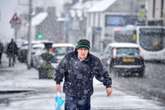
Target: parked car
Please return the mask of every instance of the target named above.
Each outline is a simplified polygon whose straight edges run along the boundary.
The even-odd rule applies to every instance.
[[[37,57],[39,62],[37,69],[38,69],[39,75],[39,79],[51,79],[55,77],[55,70],[57,66],[61,60],[65,55],[67,53],[74,50],[75,46],[73,44],[63,43],[57,43],[59,44],[55,43],[57,44],[53,44],[49,50],[43,53]]]
[[[106,57],[102,58],[103,62],[106,63],[107,63],[110,72],[115,74],[116,75],[134,75],[138,74],[140,78],[144,76],[145,69],[145,65],[144,60],[140,53],[141,53],[139,46],[137,44],[129,43],[110,43],[106,48],[104,53]]]
[[[28,48],[28,44],[24,44],[19,48],[18,53],[18,59],[21,63],[25,63],[27,60]]]
[[[32,56],[31,60],[32,66],[33,67],[37,69],[39,67],[40,63],[40,55],[45,52],[46,52],[46,51],[45,47],[43,43],[39,44],[36,44],[32,46]]]
[[[26,63],[27,62],[28,48],[29,45],[28,41],[24,41],[26,42],[23,42],[18,51],[18,60],[23,63]],[[44,46],[40,46],[44,44],[40,41],[33,41],[31,42],[32,48],[32,55],[35,54],[36,50],[42,47]]]
[[[66,54],[72,51],[74,51],[75,47],[76,46],[70,43],[54,43],[52,46],[52,50],[54,54],[55,58],[55,60],[52,60],[52,64],[55,69],[61,60],[65,55]]]

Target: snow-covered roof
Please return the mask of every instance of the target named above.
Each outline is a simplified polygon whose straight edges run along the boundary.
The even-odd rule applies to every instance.
[[[71,9],[80,10],[78,9],[83,9],[83,4],[80,2],[79,2],[75,4],[71,7]]]
[[[88,12],[102,12],[109,8],[113,3],[117,1],[118,0],[104,0],[100,1],[94,4],[93,5],[89,10],[88,8]]]
[[[99,2],[98,0],[94,0],[90,1],[87,1],[83,3],[81,2],[79,2],[72,6],[72,9],[75,10],[83,10],[88,9],[92,6],[94,5],[92,4],[95,4]]]
[[[77,13],[79,17],[81,17],[83,12],[85,12],[90,8],[94,5],[92,4],[96,4],[99,0],[91,0],[93,1],[79,2],[72,6],[70,12],[72,17],[76,17],[75,16]],[[76,12],[75,13],[75,11],[76,11]]]
[[[47,12],[43,12],[38,14],[32,18],[32,26],[36,26],[43,22],[48,15],[48,13]]]

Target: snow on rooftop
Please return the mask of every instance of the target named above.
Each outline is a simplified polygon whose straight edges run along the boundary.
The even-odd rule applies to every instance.
[[[83,10],[81,9],[85,10],[83,9],[89,9],[90,8],[95,4],[99,2],[99,0],[93,0],[91,1],[87,1],[83,3],[81,2],[79,2],[72,6],[72,9],[75,10]]]
[[[100,1],[94,4],[93,5],[88,11],[89,12],[100,12],[104,11],[108,8],[115,2],[118,0],[103,0],[101,1]]]
[[[81,2],[79,2],[72,6],[71,11],[70,12],[72,17],[76,17],[75,16],[77,13],[79,17],[82,17],[82,13],[87,11],[89,9],[95,4],[99,2],[101,0],[94,0],[90,1],[87,1],[83,3]]]
[[[38,14],[32,18],[32,26],[34,26],[38,25],[43,22],[48,15],[48,13],[44,12]]]

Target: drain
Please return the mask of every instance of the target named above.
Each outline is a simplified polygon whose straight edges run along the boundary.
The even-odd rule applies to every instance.
[[[4,91],[0,91],[0,94],[10,94],[21,93],[30,92],[32,90],[2,90]]]

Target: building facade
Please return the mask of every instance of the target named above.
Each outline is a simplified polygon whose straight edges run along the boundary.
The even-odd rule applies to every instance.
[[[92,42],[92,48],[97,51],[104,50],[104,49],[108,43],[113,42],[113,29],[118,27],[122,27],[128,25],[135,25],[137,17],[137,13],[138,13],[140,7],[138,2],[135,0],[103,0],[94,4],[87,12],[87,25],[86,30],[87,28],[86,34],[87,38]]]
[[[146,0],[146,5],[147,17],[148,25],[164,25],[165,27],[165,0]]]

